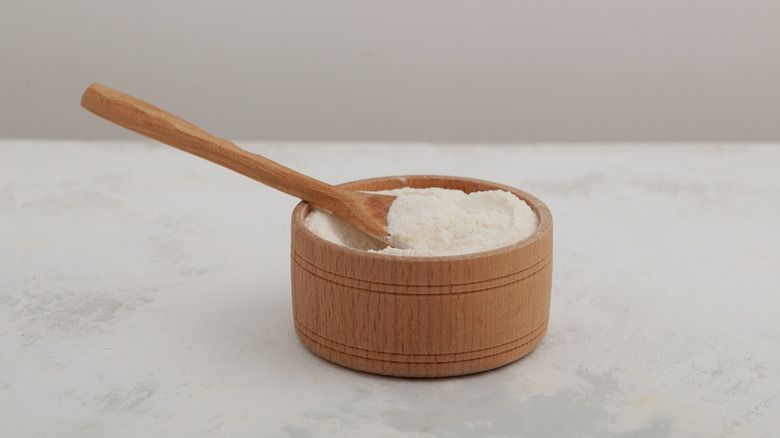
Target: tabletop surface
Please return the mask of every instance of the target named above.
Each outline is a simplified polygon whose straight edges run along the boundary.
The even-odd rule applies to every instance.
[[[481,178],[517,187],[542,199],[552,211],[555,224],[552,299],[548,333],[535,352],[503,368],[462,378],[408,379],[376,376],[343,368],[314,356],[296,339],[291,313],[289,259],[289,220],[297,200],[197,158],[152,142],[0,141],[0,436],[88,436],[429,437],[514,437],[518,436],[645,437],[777,436],[780,411],[780,144],[591,144],[489,145],[237,143],[248,149],[332,184],[380,175],[439,174]]]

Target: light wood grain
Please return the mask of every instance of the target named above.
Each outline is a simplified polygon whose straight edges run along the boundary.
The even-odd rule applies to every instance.
[[[264,157],[242,149],[230,141],[212,135],[190,123],[161,109],[121,92],[100,84],[91,84],[83,94],[81,104],[86,109],[107,120],[143,135],[225,167],[274,188],[327,209],[342,217],[359,228],[389,244],[394,244],[388,240],[386,214],[395,197],[386,195],[368,194],[333,186],[297,172]]]
[[[533,235],[521,242],[504,248],[476,254],[442,257],[399,257],[354,250],[321,239],[306,228],[302,220],[310,210],[310,204],[302,203],[292,213],[292,292],[295,327],[301,341],[313,352],[331,361],[354,369],[381,374],[412,377],[454,376],[487,370],[512,362],[534,349],[541,341],[546,331],[549,312],[552,268],[552,217],[548,208],[537,198],[514,188],[478,180],[450,177],[408,176],[373,179],[346,184],[346,188],[360,190],[377,190],[404,187],[438,187],[458,189],[468,192],[497,189],[510,191],[527,202],[540,218],[540,225]]]

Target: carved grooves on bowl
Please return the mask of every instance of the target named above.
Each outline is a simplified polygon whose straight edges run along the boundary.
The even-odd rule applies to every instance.
[[[531,277],[545,268],[552,261],[552,249],[537,262],[527,268],[504,276],[482,280],[444,285],[415,285],[372,282],[342,275],[323,269],[309,262],[294,249],[291,252],[291,258],[298,267],[323,280],[343,286],[372,292],[408,295],[424,295],[429,296],[433,295],[478,292],[482,292],[519,282]]]
[[[343,344],[321,336],[305,327],[300,321],[295,319],[295,328],[301,336],[305,337],[307,341],[329,350],[357,358],[397,363],[409,363],[442,364],[469,361],[480,359],[486,359],[494,356],[503,355],[514,352],[520,352],[535,342],[539,341],[546,331],[548,320],[546,319],[537,327],[521,338],[499,345],[476,350],[451,353],[425,354],[408,354],[367,350]]]

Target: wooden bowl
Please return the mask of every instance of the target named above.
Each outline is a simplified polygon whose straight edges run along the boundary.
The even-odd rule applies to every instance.
[[[351,249],[320,238],[304,226],[304,219],[311,209],[310,203],[302,202],[294,210],[292,216],[292,298],[295,329],[301,341],[314,353],[332,362],[354,369],[377,374],[411,377],[438,377],[470,374],[495,368],[517,360],[531,351],[540,343],[546,331],[549,313],[552,270],[552,217],[548,208],[534,196],[514,188],[476,179],[436,176],[405,176],[362,180],[341,185],[351,189],[371,191],[404,187],[422,188],[439,187],[466,191],[506,190],[525,200],[541,220],[534,234],[520,242],[502,248],[474,254],[439,257],[413,257],[386,255]]]

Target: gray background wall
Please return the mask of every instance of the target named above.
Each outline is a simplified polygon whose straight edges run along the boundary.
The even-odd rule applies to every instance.
[[[88,114],[78,106],[81,92],[92,82],[104,83],[161,106],[221,136],[237,139],[479,141],[720,140],[780,140],[780,1],[677,0],[449,1],[178,1],[143,0],[118,2],[102,0],[36,1],[4,0],[0,5],[0,138],[130,138],[130,134]]]

